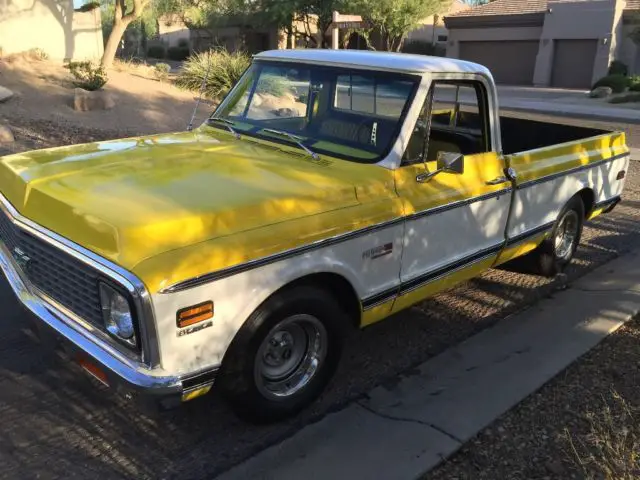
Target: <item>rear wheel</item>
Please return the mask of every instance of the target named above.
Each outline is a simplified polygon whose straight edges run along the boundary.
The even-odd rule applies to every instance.
[[[577,196],[571,199],[563,209],[557,219],[550,236],[534,251],[533,256],[539,273],[545,276],[550,277],[562,272],[571,261],[578,246],[581,237],[585,215],[583,201]]]
[[[278,293],[266,301],[249,319],[236,335],[224,359],[218,385],[232,408],[244,419],[259,423],[275,421],[294,415],[316,399],[324,389],[338,365],[342,344],[342,331],[348,320],[333,298],[322,290],[312,287],[302,286]]]

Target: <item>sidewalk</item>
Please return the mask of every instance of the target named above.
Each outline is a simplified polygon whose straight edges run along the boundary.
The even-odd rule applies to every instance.
[[[633,106],[638,105],[632,103],[615,106],[598,99],[588,99],[585,92],[572,90],[552,89],[527,87],[498,86],[498,100],[501,109],[506,110],[531,112],[615,122],[632,123],[640,123],[640,104],[637,109]]]
[[[449,456],[494,420],[540,387],[640,311],[640,252],[634,252],[605,265],[575,282],[568,288],[501,322],[419,366],[393,384],[375,387],[364,399],[305,428],[280,444],[268,449],[219,477],[223,480],[240,479],[364,479],[392,478],[400,480],[417,478]]]

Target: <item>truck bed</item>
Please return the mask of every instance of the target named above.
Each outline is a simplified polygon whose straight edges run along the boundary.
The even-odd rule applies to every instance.
[[[545,147],[560,145],[564,143],[587,139],[612,132],[605,130],[582,127],[570,125],[503,116],[500,117],[501,125],[503,153],[509,155]]]

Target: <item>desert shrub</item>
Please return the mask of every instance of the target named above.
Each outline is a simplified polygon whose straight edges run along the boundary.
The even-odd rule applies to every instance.
[[[611,97],[608,102],[614,104],[629,103],[636,102],[640,102],[640,92],[636,91],[634,92],[630,92],[617,96]]]
[[[165,58],[166,54],[165,47],[161,45],[151,45],[147,50],[147,56],[152,58],[156,58],[160,59]]]
[[[43,49],[39,48],[33,48],[27,51],[27,53],[28,57],[34,60],[41,61],[47,60],[49,57],[48,55]]]
[[[628,74],[628,67],[624,62],[617,60],[615,60],[611,62],[611,63],[608,70],[608,75],[620,75],[627,76]]]
[[[402,47],[402,52],[406,53],[427,55],[438,56],[446,56],[446,47],[437,44],[432,46],[431,42],[423,40],[414,40],[412,41],[406,41]]]
[[[205,89],[205,95],[211,99],[219,99],[226,94],[239,79],[250,63],[250,56],[243,52],[230,53],[222,49],[214,49],[193,55],[186,60],[176,81],[176,85],[187,90],[198,91],[207,75],[207,70],[209,72]]]
[[[157,63],[154,67],[154,74],[155,78],[162,82],[167,80],[169,73],[171,69],[170,65],[169,65],[165,63]]]
[[[89,61],[83,61],[81,62],[71,62],[66,66],[70,71],[71,75],[75,78],[74,85],[85,90],[93,91],[98,90],[106,84],[109,79],[105,70],[101,65],[93,63]]]
[[[178,40],[178,47],[182,48],[186,48],[189,49],[189,41],[187,40],[188,39],[182,38]]]
[[[588,411],[585,417],[589,430],[588,434],[579,437],[573,436],[566,428],[564,434],[565,439],[568,444],[570,457],[581,474],[581,478],[591,480],[599,479],[636,480],[640,472],[640,411],[620,396],[617,392],[613,391],[610,399],[603,398],[601,402],[594,402],[598,408],[594,411]]]
[[[613,93],[621,93],[626,90],[630,83],[629,78],[623,75],[609,75],[604,77],[599,80],[593,85],[592,90],[598,87],[604,86],[612,88]]]
[[[186,60],[189,56],[190,52],[188,47],[183,47],[176,46],[170,47],[167,51],[167,58],[175,61],[179,61]]]

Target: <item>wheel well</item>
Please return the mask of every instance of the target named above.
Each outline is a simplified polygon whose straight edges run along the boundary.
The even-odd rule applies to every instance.
[[[594,207],[595,203],[595,195],[592,189],[586,188],[576,193],[582,200],[584,206],[585,218],[588,218]]]
[[[350,282],[342,276],[338,274],[325,272],[327,273],[317,273],[308,275],[300,278],[284,286],[280,290],[287,289],[303,285],[312,286],[323,289],[332,295],[336,299],[343,310],[350,318],[354,327],[359,328],[361,320],[361,304],[360,299]]]

